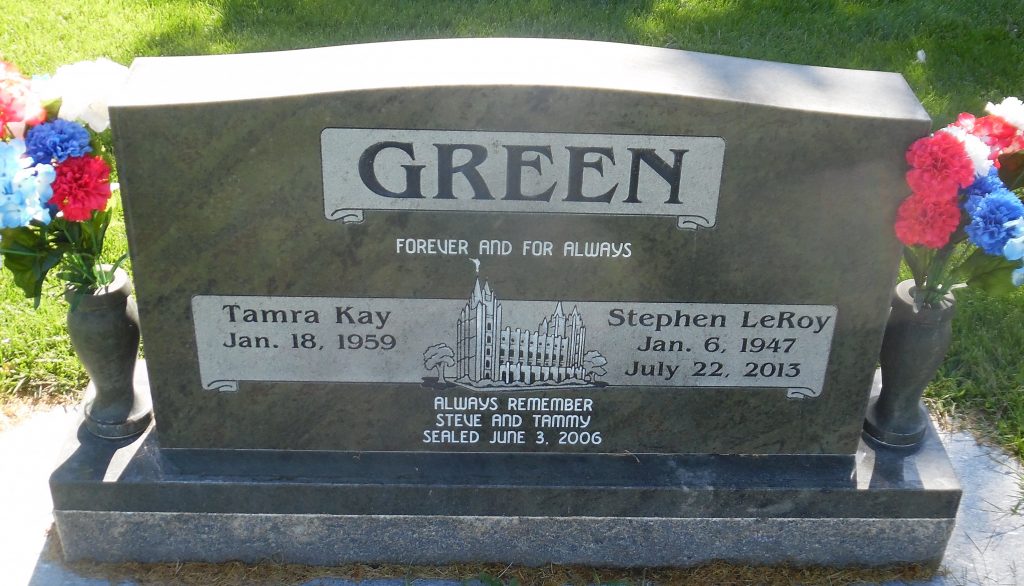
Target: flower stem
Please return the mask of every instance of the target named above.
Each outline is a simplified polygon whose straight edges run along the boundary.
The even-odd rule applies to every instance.
[[[934,307],[940,304],[941,300],[948,291],[950,284],[945,281],[950,277],[947,273],[948,261],[955,247],[955,243],[950,243],[935,252],[928,265],[925,287],[919,289],[920,297],[919,302],[926,307]]]

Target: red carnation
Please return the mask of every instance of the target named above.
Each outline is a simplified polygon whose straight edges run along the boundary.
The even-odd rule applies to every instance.
[[[968,113],[962,113],[958,118],[956,125],[973,134],[991,148],[990,158],[996,168],[1000,167],[999,156],[1003,154],[1011,154],[1024,149],[1024,137],[1017,128],[1000,116],[993,115],[977,118]]]
[[[92,211],[104,209],[111,194],[109,182],[110,168],[100,157],[94,156],[70,157],[56,167],[56,177],[52,184],[53,194],[49,201],[62,211],[66,220],[73,221],[84,221],[90,219]]]
[[[960,224],[961,212],[954,200],[940,200],[913,194],[905,200],[898,209],[895,227],[896,234],[902,243],[908,246],[921,245],[935,249],[941,248],[947,244],[951,235]]]
[[[1018,129],[999,116],[991,115],[977,118],[968,113],[962,113],[958,118],[956,125],[976,136],[996,151],[1001,151],[1007,148],[1013,143]]]
[[[918,169],[911,169],[906,174],[906,182],[910,187],[912,192],[926,199],[943,200],[951,200],[955,199],[958,193],[958,188],[957,184],[937,178],[935,174],[931,172]]]
[[[963,145],[958,139],[948,132],[938,132],[933,135],[915,141],[907,151],[906,157],[913,170],[916,187],[911,188],[917,192],[942,193],[971,185],[974,180],[974,167]],[[912,174],[908,173],[908,181]]]

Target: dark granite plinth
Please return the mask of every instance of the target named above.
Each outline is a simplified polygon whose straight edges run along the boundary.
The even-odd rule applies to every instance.
[[[631,452],[851,456],[857,446],[901,250],[890,225],[904,196],[905,148],[932,127],[926,113],[900,75],[763,62],[649,47],[549,39],[451,39],[347,46],[275,53],[138,59],[111,112],[139,308],[162,447],[182,449],[612,453]],[[458,314],[473,289],[472,257],[481,262],[479,278],[495,289],[507,325],[532,329],[544,316],[512,311],[518,301],[567,304],[621,303],[626,312],[645,303],[780,304],[836,308],[831,350],[785,369],[822,372],[822,382],[806,400],[790,398],[787,378],[745,386],[762,363],[794,363],[785,352],[750,354],[714,386],[696,385],[694,352],[643,352],[645,363],[687,367],[672,378],[625,375],[635,364],[631,353],[647,336],[689,340],[701,351],[708,336],[680,328],[611,327],[608,312],[584,312],[588,343],[609,361],[605,370],[627,382],[584,390],[547,389],[534,396],[593,398],[591,432],[602,432],[601,444],[535,443],[532,426],[526,443],[423,443],[424,430],[437,430],[435,399],[493,395],[459,386],[439,393],[423,386],[420,377],[437,377],[423,365],[423,350],[443,340],[454,349]],[[495,208],[362,210],[363,222],[349,223],[325,215],[333,160],[323,138],[345,130],[490,132],[481,142],[497,142],[496,133],[522,133],[523,144],[549,144],[553,135],[679,136],[725,144],[714,225],[680,231],[676,218],[652,215],[644,208],[627,215],[507,212]],[[223,307],[241,297],[353,299],[343,304],[382,310],[381,299],[458,302],[451,312],[429,317],[437,335],[404,334],[397,324],[419,314],[395,309],[387,328],[366,330],[396,337],[398,351],[414,348],[409,360],[382,363],[381,352],[346,359],[338,347],[334,315],[323,312],[322,349],[306,353],[291,336],[313,332],[311,324],[261,324],[248,333],[280,347],[244,349],[232,345]],[[470,245],[466,255],[400,253],[395,243],[406,238],[461,239]],[[631,243],[630,258],[566,257],[564,243]],[[800,338],[796,348],[822,348],[829,343],[776,327],[756,338]],[[521,255],[522,242],[553,241],[551,256]],[[221,324],[209,348],[196,342],[196,324]],[[477,242],[508,240],[512,253],[480,255]],[[246,367],[231,376],[219,374],[217,357],[233,356]],[[564,188],[569,178],[545,162],[543,178]],[[739,353],[739,318],[730,321],[730,350]],[[505,188],[496,181],[494,206],[505,205]],[[289,71],[289,84],[277,83],[267,71]],[[194,299],[210,301],[210,312],[195,314]],[[423,171],[424,182],[440,173],[433,165]],[[216,372],[202,379],[201,358]],[[646,333],[628,343],[625,328]],[[408,381],[398,371],[423,368]],[[186,240],[198,253],[180,254]],[[472,205],[466,193],[451,202]],[[353,375],[366,364],[377,370]],[[278,372],[255,373],[266,364]],[[629,192],[624,182],[615,201]]]
[[[938,563],[954,524],[961,489],[933,429],[920,450],[907,454],[860,445],[854,477],[840,478],[829,463],[757,457],[634,455],[610,456],[435,454],[327,453],[178,453],[169,459],[159,451],[153,429],[136,441],[101,441],[79,428],[68,446],[68,457],[50,479],[57,525],[67,558],[109,561],[256,560],[266,558],[312,564],[363,562],[441,563],[467,561],[502,561],[528,564],[577,563],[610,566],[694,565],[716,559],[759,564],[785,563],[871,566],[905,562]],[[196,459],[210,474],[183,474],[172,460]]]

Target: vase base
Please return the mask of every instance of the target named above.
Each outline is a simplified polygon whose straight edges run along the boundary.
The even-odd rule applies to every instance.
[[[132,405],[124,419],[117,421],[101,421],[91,418],[90,407],[96,391],[94,384],[90,381],[86,391],[84,402],[84,423],[87,430],[95,436],[106,439],[121,439],[135,436],[143,432],[149,425],[152,418],[152,403],[149,386],[149,381],[145,361],[140,359],[136,363],[134,372],[133,385],[134,392]]]
[[[920,429],[905,433],[898,432],[886,429],[879,423],[876,408],[877,396],[870,401],[865,419],[863,429],[865,437],[886,447],[911,448],[915,447],[921,443],[927,430],[928,413],[922,404],[918,404],[919,419],[922,423]]]

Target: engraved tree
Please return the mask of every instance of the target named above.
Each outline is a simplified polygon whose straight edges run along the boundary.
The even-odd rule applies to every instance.
[[[587,371],[589,380],[594,381],[599,377],[606,375],[608,371],[603,367],[607,364],[607,360],[597,350],[592,350],[585,353],[583,363],[583,368]]]
[[[438,343],[428,348],[424,353],[424,365],[427,370],[436,369],[438,373],[438,383],[442,385],[446,385],[445,372],[445,367],[452,367],[455,365],[454,352],[449,346],[443,343]]]

